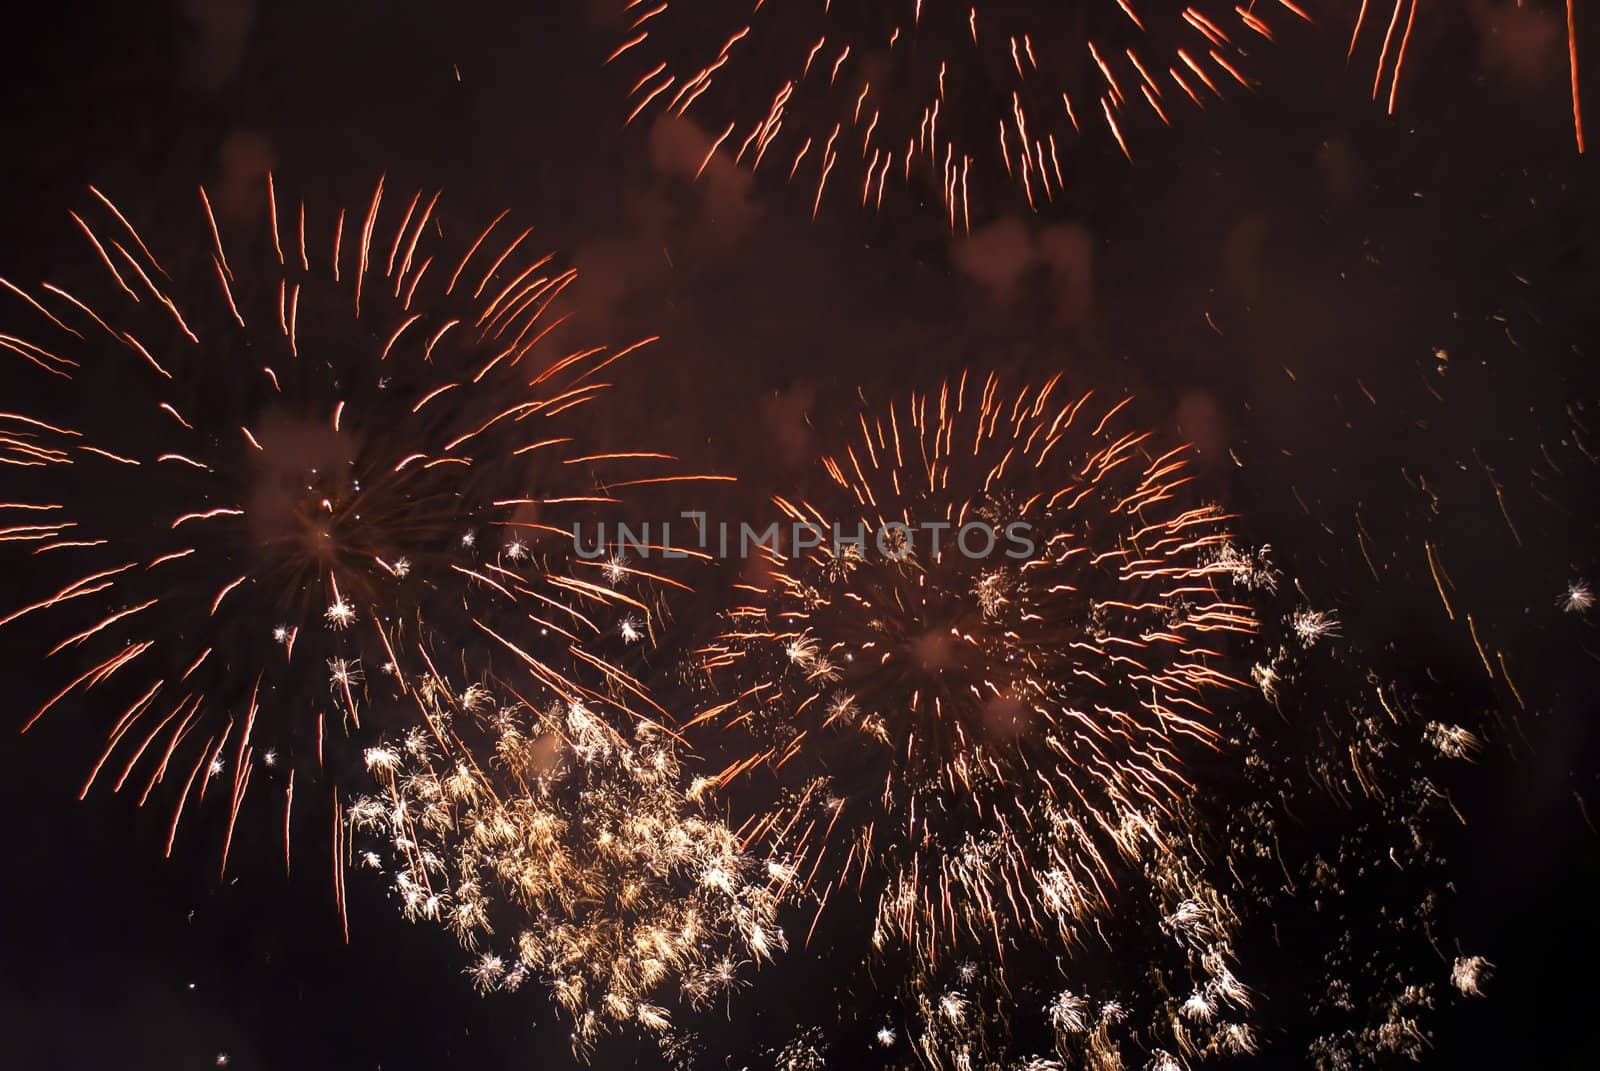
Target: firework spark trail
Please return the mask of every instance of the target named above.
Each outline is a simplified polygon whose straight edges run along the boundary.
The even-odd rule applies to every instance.
[[[729,612],[725,635],[702,651],[705,667],[737,696],[700,719],[715,731],[705,748],[728,756],[720,786],[767,766],[783,798],[747,822],[745,839],[792,861],[798,885],[816,897],[818,917],[831,898],[877,891],[875,944],[906,949],[930,972],[963,948],[982,948],[999,957],[1016,933],[1076,944],[1087,920],[1114,908],[1120,875],[1160,854],[1186,780],[1183,755],[1216,747],[1210,698],[1243,682],[1227,672],[1226,644],[1253,632],[1252,610],[1223,591],[1242,586],[1224,514],[1210,506],[1186,504],[1184,451],[1154,452],[1150,435],[1120,428],[1123,404],[1095,414],[1090,397],[1062,398],[1056,381],[1009,396],[992,376],[980,384],[966,378],[862,421],[856,443],[823,464],[834,486],[831,501],[782,505],[793,518],[834,523],[847,532],[940,523],[951,533],[939,554],[925,544],[862,548],[825,546],[791,557],[771,551],[771,579],[752,601]],[[997,532],[1028,525],[1033,545],[1016,558],[964,554],[954,532],[979,521]]]
[[[1273,40],[1273,22],[1310,19],[1292,0],[1248,5],[1091,0],[1057,7],[986,3],[943,5],[916,0],[888,0],[866,5],[782,2],[679,5],[653,0],[627,0],[623,38],[607,61],[623,71],[631,105],[629,122],[648,112],[702,121],[713,141],[701,170],[719,153],[755,170],[764,164],[814,188],[814,215],[828,191],[880,208],[891,180],[916,187],[922,199],[939,205],[951,229],[969,229],[973,213],[993,211],[999,185],[1014,185],[1031,208],[1063,195],[1080,142],[1094,132],[1107,135],[1129,157],[1136,123],[1170,125],[1184,109],[1202,109],[1234,90],[1253,86],[1246,73],[1249,52]]]
[[[1360,0],[1356,8],[1346,57],[1353,60],[1358,49],[1375,50],[1371,94],[1373,101],[1384,100],[1387,114],[1393,115],[1396,109],[1402,75],[1409,52],[1419,0],[1395,0],[1387,9],[1384,0]],[[1563,0],[1560,5],[1565,41],[1563,50],[1575,148],[1580,155],[1585,151],[1585,137],[1582,114],[1576,0]],[[1387,79],[1387,93],[1383,88]]]
[[[570,520],[617,502],[616,486],[713,478],[673,473],[670,456],[644,450],[605,452],[585,443],[581,411],[649,340],[618,348],[557,349],[552,332],[567,319],[557,303],[575,281],[503,214],[459,243],[445,238],[439,194],[395,197],[382,181],[360,209],[321,212],[288,198],[265,176],[264,208],[252,229],[228,223],[201,188],[193,227],[174,241],[148,241],[103,193],[71,219],[85,256],[71,281],[0,284],[6,318],[30,322],[42,341],[0,336],[24,368],[68,383],[40,414],[0,413],[0,543],[27,562],[40,587],[0,614],[0,627],[45,629],[65,685],[24,726],[71,698],[97,698],[112,720],[91,779],[136,789],[142,804],[162,784],[172,791],[171,849],[182,815],[209,796],[225,798],[227,845],[246,798],[276,784],[287,841],[295,797],[287,782],[321,774],[326,745],[358,730],[370,704],[409,693],[409,669],[395,656],[429,619],[507,612],[572,651],[603,641],[613,607],[649,612],[643,574],[604,576],[572,555]]]
[[[677,1035],[670,1004],[698,1008],[738,987],[744,970],[771,958],[787,946],[776,916],[788,875],[746,851],[730,828],[689,796],[675,737],[662,726],[567,680],[559,687],[531,672],[531,688],[495,681],[462,685],[439,674],[431,662],[411,696],[426,726],[367,750],[366,762],[379,790],[352,803],[349,823],[382,845],[367,858],[376,866],[389,859],[404,915],[447,928],[476,958],[467,971],[481,991],[517,989],[531,977],[540,980],[573,1024],[573,1050],[583,1056],[605,1034],[628,1026],[667,1040]]]

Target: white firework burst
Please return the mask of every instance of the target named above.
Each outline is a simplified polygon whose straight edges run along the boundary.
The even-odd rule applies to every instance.
[[[1451,982],[1463,996],[1474,997],[1484,997],[1483,986],[1491,976],[1493,964],[1481,956],[1459,957],[1454,962],[1451,972]]]
[[[330,628],[341,630],[346,629],[355,622],[357,616],[353,607],[341,597],[329,605],[324,614],[325,620]]]
[[[1593,593],[1587,582],[1580,580],[1572,580],[1558,603],[1568,613],[1585,613],[1593,607],[1595,600]]]
[[[1289,622],[1292,629],[1303,645],[1309,649],[1322,639],[1339,635],[1340,626],[1335,614],[1331,612],[1314,610],[1308,607],[1303,607],[1296,610],[1290,615]]]

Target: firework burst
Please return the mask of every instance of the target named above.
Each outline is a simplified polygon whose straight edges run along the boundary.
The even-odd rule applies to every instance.
[[[771,3],[680,6],[635,0],[624,7],[628,30],[609,61],[627,73],[633,118],[652,111],[701,121],[715,140],[706,162],[719,152],[745,166],[775,170],[814,189],[814,213],[827,193],[878,208],[891,186],[907,185],[919,202],[939,204],[951,229],[969,227],[972,214],[994,210],[1001,186],[1014,185],[1034,209],[1063,194],[1078,146],[1087,138],[1104,136],[1128,156],[1139,125],[1167,125],[1248,85],[1248,52],[1272,40],[1272,20],[1307,17],[1291,0],[1263,6],[1101,0],[1056,6],[981,3],[950,6],[907,0],[860,5]]]
[[[610,611],[632,614],[631,635],[644,634],[653,603],[634,593],[645,573],[574,556],[568,520],[614,504],[622,487],[667,481],[665,454],[585,449],[580,414],[638,347],[553,348],[561,298],[575,279],[505,217],[447,240],[438,194],[393,198],[382,183],[357,211],[321,211],[285,197],[266,175],[256,226],[230,226],[202,188],[192,226],[162,255],[101,192],[71,220],[84,257],[73,277],[26,286],[0,279],[10,318],[31,317],[36,335],[0,334],[0,345],[38,375],[36,413],[0,413],[0,461],[6,462],[0,538],[26,557],[34,590],[0,616],[14,637],[30,626],[49,631],[48,665],[62,669],[62,687],[25,723],[92,691],[113,715],[90,777],[148,799],[163,783],[173,791],[169,853],[186,806],[221,795],[228,811],[221,866],[251,783],[270,781],[281,808],[285,863],[297,787],[335,761],[324,750],[360,726],[374,700],[404,696],[411,686],[402,650],[429,619],[448,627],[505,605],[576,659],[612,627]]]
[[[1185,779],[1182,757],[1217,741],[1207,702],[1242,682],[1225,671],[1227,642],[1254,630],[1251,609],[1228,594],[1239,574],[1224,514],[1209,505],[1186,505],[1184,449],[1154,452],[1150,434],[1121,428],[1126,402],[1098,414],[1089,397],[1063,399],[1056,382],[1006,395],[993,377],[978,385],[963,379],[862,421],[858,440],[824,465],[832,485],[828,501],[782,504],[795,520],[869,537],[864,547],[842,541],[791,554],[770,552],[770,575],[702,655],[711,675],[729,681],[736,697],[699,716],[737,744],[720,783],[762,766],[777,772],[782,801],[751,820],[745,836],[793,862],[799,884],[818,897],[818,915],[831,896],[868,885],[877,890],[875,945],[906,950],[929,972],[963,948],[982,948],[1001,959],[1016,934],[1046,936],[1059,947],[1078,943],[1082,922],[1113,907],[1120,868],[1163,855]]]
[[[369,749],[365,760],[380,788],[349,808],[351,825],[383,840],[370,860],[392,859],[394,891],[407,918],[443,925],[476,957],[467,971],[480,991],[515,990],[531,978],[541,981],[572,1022],[574,1051],[585,1055],[602,1035],[626,1026],[680,1045],[672,1006],[700,1008],[738,988],[743,973],[786,947],[776,916],[787,874],[744,851],[732,830],[691,796],[672,732],[593,691],[535,676],[531,689],[495,682],[461,685],[440,675],[431,665],[414,694],[422,723],[401,739]]]

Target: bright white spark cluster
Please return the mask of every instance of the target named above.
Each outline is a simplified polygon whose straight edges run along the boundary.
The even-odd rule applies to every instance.
[[[1460,725],[1430,721],[1423,728],[1424,737],[1433,748],[1445,757],[1460,760],[1471,760],[1481,748],[1482,744],[1477,735]]]
[[[1337,637],[1340,631],[1337,616],[1330,612],[1315,610],[1304,606],[1291,614],[1290,623],[1292,630],[1304,646],[1309,648],[1325,637]]]
[[[1573,580],[1568,586],[1560,601],[1560,605],[1566,612],[1581,614],[1586,613],[1594,606],[1595,597],[1587,582],[1580,580]]]
[[[1467,997],[1481,997],[1485,995],[1483,987],[1492,974],[1493,964],[1482,956],[1458,956],[1452,965],[1451,982],[1458,992]]]
[[[663,1037],[671,1027],[674,1005],[696,1008],[738,987],[743,971],[771,959],[787,946],[777,917],[786,874],[744,851],[732,830],[689,798],[673,736],[591,696],[544,689],[535,703],[508,687],[478,683],[455,689],[436,678],[418,692],[430,726],[368,751],[366,763],[379,788],[351,804],[348,819],[357,830],[384,839],[396,893],[405,917],[446,927],[475,957],[467,972],[482,991],[513,990],[532,978],[541,982],[572,1021],[574,1051],[586,1053],[601,1035],[626,1025]],[[462,743],[476,732],[486,734],[480,747]],[[625,720],[626,733],[611,724],[611,716]]]

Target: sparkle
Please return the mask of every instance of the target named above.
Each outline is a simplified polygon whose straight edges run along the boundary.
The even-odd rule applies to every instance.
[[[609,557],[603,571],[608,582],[614,585],[619,583],[629,574],[626,565],[627,559],[625,554],[618,552]]]
[[[836,721],[843,721],[847,723],[853,721],[858,711],[854,696],[847,692],[837,692],[829,699],[827,720],[831,722]]]
[[[497,989],[506,972],[504,962],[499,956],[486,953],[466,972],[472,976],[475,986],[481,991],[489,991]]]
[[[1290,614],[1289,625],[1305,647],[1309,648],[1325,637],[1333,637],[1339,635],[1339,622],[1333,613],[1303,607]]]
[[[975,585],[974,592],[980,611],[986,619],[992,619],[998,614],[1006,599],[1007,576],[1003,570],[993,570],[982,575]]]
[[[341,657],[336,657],[328,660],[328,666],[330,677],[330,686],[336,690],[349,687],[362,681],[362,677],[358,661],[348,660]]]
[[[1252,679],[1261,691],[1264,698],[1271,702],[1277,701],[1281,678],[1276,665],[1257,663],[1251,669]]]
[[[356,619],[356,614],[352,606],[341,597],[327,607],[324,616],[329,627],[342,630],[349,627]]]
[[[1424,737],[1440,754],[1453,759],[1471,759],[1481,747],[1481,742],[1474,733],[1458,725],[1435,722],[1429,722],[1424,727]]]
[[[1485,995],[1482,986],[1489,978],[1493,964],[1480,955],[1469,957],[1457,957],[1452,967],[1451,982],[1462,995],[1472,997],[1481,997]]]
[[[466,688],[459,699],[459,706],[468,713],[479,713],[491,707],[494,702],[493,697],[488,688],[481,684],[473,683]]]
[[[1595,598],[1588,584],[1582,580],[1574,580],[1568,586],[1561,600],[1560,604],[1565,611],[1571,613],[1586,613],[1594,604]]]
[[[1082,997],[1065,991],[1056,996],[1047,1009],[1050,1020],[1055,1029],[1064,1033],[1080,1033],[1087,1029],[1088,1025],[1087,1013],[1088,1009],[1087,1001]]]
[[[837,681],[841,675],[839,668],[829,657],[818,655],[811,659],[807,666],[808,678],[815,681],[830,682]]]
[[[785,655],[791,663],[802,668],[808,669],[817,661],[819,656],[818,645],[814,639],[804,634],[791,638],[785,645]]]

